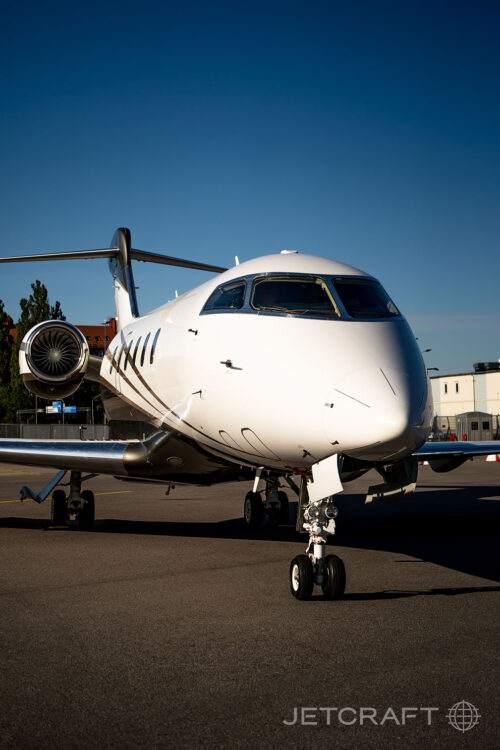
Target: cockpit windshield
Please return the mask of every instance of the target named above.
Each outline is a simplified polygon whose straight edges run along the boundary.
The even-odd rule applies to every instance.
[[[365,320],[383,318],[389,318],[399,316],[400,312],[384,290],[380,283],[372,279],[346,277],[332,278],[334,287],[349,316],[353,318]]]
[[[246,286],[245,280],[238,280],[221,286],[216,289],[209,298],[204,308],[205,311],[232,310],[237,310],[242,308],[244,301]]]
[[[324,279],[313,277],[284,277],[280,276],[256,279],[253,286],[250,304],[254,310],[306,316],[337,318],[341,315]]]

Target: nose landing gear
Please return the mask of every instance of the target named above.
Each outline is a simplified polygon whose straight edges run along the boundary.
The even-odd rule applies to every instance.
[[[329,599],[340,599],[344,593],[346,582],[346,574],[343,562],[337,555],[325,555],[327,537],[335,533],[335,519],[339,512],[333,502],[333,498],[329,497],[313,502],[308,502],[307,489],[303,480],[302,485],[300,499],[308,503],[300,513],[301,506],[299,501],[298,530],[306,530],[309,534],[309,543],[305,554],[296,556],[292,561],[290,567],[290,590],[292,595],[299,600],[310,599],[315,584],[321,586],[324,596]]]

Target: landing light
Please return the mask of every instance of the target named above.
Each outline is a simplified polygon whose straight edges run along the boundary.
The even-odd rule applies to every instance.
[[[329,503],[325,511],[325,514],[327,518],[332,519],[336,518],[338,515],[338,509],[333,503]]]

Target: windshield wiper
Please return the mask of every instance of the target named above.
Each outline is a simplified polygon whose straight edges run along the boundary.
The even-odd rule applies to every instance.
[[[314,315],[319,317],[322,316],[329,316],[339,317],[335,310],[296,309],[278,306],[264,306],[266,307],[259,308],[259,310],[266,311],[281,312],[289,314],[300,315]]]
[[[264,306],[259,308],[259,311],[273,311],[278,312],[293,313],[294,311],[284,307],[276,306]]]

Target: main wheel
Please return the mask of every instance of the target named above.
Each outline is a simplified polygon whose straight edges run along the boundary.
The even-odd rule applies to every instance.
[[[259,493],[255,493],[251,491],[246,494],[244,505],[244,520],[248,529],[253,530],[259,529],[262,524],[264,517],[264,508]]]
[[[314,583],[314,576],[312,563],[310,559],[307,555],[303,554],[295,557],[292,561],[290,567],[290,589],[293,596],[300,600],[309,599],[312,594]]]
[[[57,488],[52,494],[51,505],[51,518],[50,522],[51,526],[65,526],[66,524],[67,503],[65,491]]]
[[[278,518],[278,523],[283,524],[289,524],[289,505],[288,498],[285,492],[279,490],[278,496],[280,503]]]
[[[94,493],[89,490],[84,490],[81,494],[83,504],[78,516],[78,526],[82,529],[91,529],[94,523],[95,509],[95,504]]]
[[[330,599],[339,599],[343,597],[346,581],[346,575],[343,561],[337,555],[330,555],[325,558],[323,580],[322,586],[323,594]]]

